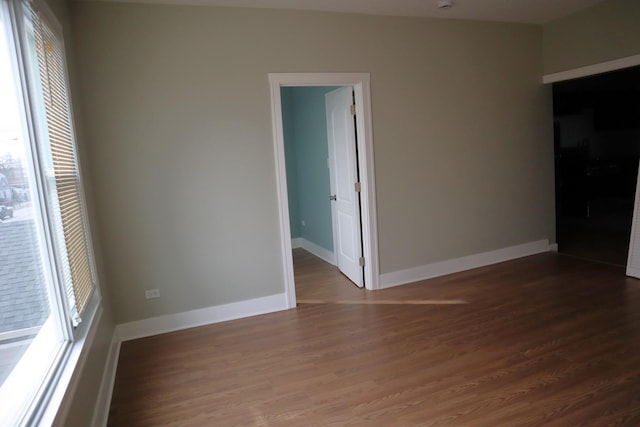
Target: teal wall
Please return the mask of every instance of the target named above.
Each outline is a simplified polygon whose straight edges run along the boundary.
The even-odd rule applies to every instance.
[[[324,95],[337,87],[297,87],[293,88],[282,88],[283,125],[284,130],[291,227],[292,237],[301,237],[328,250],[333,252],[333,237],[331,213],[329,171],[327,165],[328,151],[326,125],[325,100]],[[297,171],[293,178],[293,170]],[[305,220],[305,226],[300,225]],[[288,137],[294,141],[287,141]]]
[[[282,116],[285,152],[285,156],[287,184],[291,237],[294,238],[302,237],[298,200],[298,189],[296,151],[294,132],[294,127],[293,88],[287,87],[281,89]]]

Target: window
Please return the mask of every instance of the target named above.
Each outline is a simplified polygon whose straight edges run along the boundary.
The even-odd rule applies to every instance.
[[[99,298],[76,150],[61,28],[43,3],[18,0],[0,0],[2,8],[0,12],[0,420],[10,426],[36,423],[66,361],[75,338],[86,332]]]

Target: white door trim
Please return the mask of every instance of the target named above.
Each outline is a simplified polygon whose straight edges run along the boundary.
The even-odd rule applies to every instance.
[[[364,275],[366,289],[373,290],[379,289],[379,277],[377,227],[375,191],[370,88],[370,73],[269,73],[268,78],[270,87],[272,120],[278,200],[282,261],[288,308],[296,308],[296,301],[292,254],[285,158],[280,87],[303,86],[353,86],[358,107],[356,124],[358,152],[358,160],[360,165],[362,233],[365,262]]]
[[[595,64],[559,72],[545,75],[543,77],[543,84],[547,84],[585,77],[591,76],[607,72],[615,71],[635,66],[640,65],[640,54],[609,61]]]

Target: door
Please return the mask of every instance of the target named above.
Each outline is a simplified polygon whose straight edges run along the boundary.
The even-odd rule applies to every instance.
[[[364,287],[363,268],[361,264],[362,248],[359,190],[355,124],[354,116],[352,112],[353,98],[353,87],[344,87],[330,92],[325,95],[331,194],[334,241],[334,248],[338,268],[354,283],[359,287]]]
[[[628,254],[628,257],[626,271],[626,275],[631,277],[640,278],[640,167],[639,165],[636,187],[632,225]]]

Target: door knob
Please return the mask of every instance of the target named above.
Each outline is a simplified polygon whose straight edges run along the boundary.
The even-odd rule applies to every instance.
[[[336,201],[337,199],[336,195],[330,195],[330,197],[329,197],[331,201]]]

